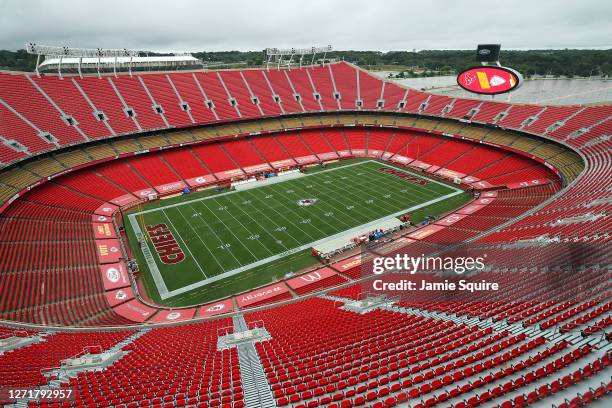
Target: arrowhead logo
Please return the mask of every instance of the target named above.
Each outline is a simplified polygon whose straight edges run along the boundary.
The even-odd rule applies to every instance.
[[[494,87],[497,86],[499,86],[507,82],[506,81],[506,80],[499,76],[495,75],[490,79],[489,84]]]

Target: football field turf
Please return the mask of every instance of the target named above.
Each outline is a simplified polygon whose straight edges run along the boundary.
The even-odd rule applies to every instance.
[[[154,283],[156,293],[152,296],[162,301],[176,297],[188,299],[187,303],[197,303],[199,297],[188,294],[215,285],[270,264],[282,263],[283,259],[306,254],[315,243],[320,243],[358,227],[371,224],[373,229],[381,221],[407,213],[430,214],[429,209],[452,209],[466,201],[466,193],[457,188],[410,173],[403,169],[372,160],[366,160],[300,175],[294,178],[286,177],[271,178],[275,183],[251,183],[248,188],[200,198],[183,196],[180,201],[154,207],[129,214],[127,226],[132,228],[130,235],[146,242],[142,249],[132,242],[134,250],[141,252],[138,257],[141,270],[145,269]],[[174,240],[176,249],[182,253],[164,256],[164,246],[156,250],[155,242],[161,234],[165,246],[169,233]],[[300,200],[314,200],[312,205],[300,205]],[[417,177],[408,181],[402,174]],[[207,300],[216,297],[208,295]],[[390,169],[398,172],[389,173]]]

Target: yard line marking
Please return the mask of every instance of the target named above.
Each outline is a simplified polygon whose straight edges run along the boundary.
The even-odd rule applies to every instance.
[[[291,220],[286,217],[281,213],[276,210],[275,207],[271,206],[268,205],[268,209],[269,208],[273,210],[275,212],[281,217],[288,221],[290,225],[294,226],[311,239],[315,239],[312,236],[298,226],[296,220]],[[257,197],[254,198],[265,204],[267,204]],[[312,226],[321,232],[323,233],[323,231],[322,231],[315,226]],[[249,190],[247,194],[252,194]],[[295,215],[295,210],[291,210],[292,211]],[[296,242],[298,242],[299,244],[299,242],[296,238]],[[289,208],[287,207],[282,207],[285,208]]]
[[[347,203],[335,198],[338,192],[330,188],[322,185],[326,183],[318,183],[316,188],[325,188],[330,191],[334,193],[333,195],[326,195],[325,199],[321,199],[323,205],[329,207],[334,212],[339,212],[343,214],[350,219],[354,219],[354,215],[346,212],[341,209],[345,208],[348,203]],[[311,193],[306,187],[301,187],[302,183],[300,178],[293,183],[294,188],[298,188],[302,191],[304,191],[307,195]],[[334,207],[330,205],[327,199],[340,203],[340,208]],[[346,223],[343,219],[335,218],[338,221],[345,225],[350,227],[351,225]],[[314,214],[317,219],[321,220],[325,223],[329,222],[316,214]],[[374,210],[374,216],[378,216],[380,214]],[[364,165],[370,161],[366,161],[360,163]],[[344,169],[346,167],[342,167],[337,169],[340,170]],[[361,196],[358,201],[361,202]]]
[[[440,192],[419,188],[419,186],[413,186],[409,183],[395,183],[396,185],[405,184],[408,192],[402,194],[400,199],[396,196],[388,198],[384,198],[384,190],[380,190],[377,188],[372,189],[372,186],[376,186],[382,182],[374,180],[365,184],[365,189],[369,191],[375,191],[378,196],[392,202],[396,202],[403,203],[405,200],[411,203],[416,203],[443,195],[446,192]],[[457,189],[451,186],[443,185],[448,189],[457,191]],[[408,194],[411,195],[407,197],[403,194]],[[381,180],[387,177],[384,175]]]
[[[424,200],[440,196],[440,194],[434,194],[432,195],[428,194],[424,196],[416,193],[421,191],[413,190],[411,191],[412,197],[406,197],[403,199],[398,199],[397,196],[393,197],[386,198],[384,197],[386,192],[385,188],[381,189],[371,187],[377,186],[381,183],[380,180],[374,180],[374,181],[363,183],[363,185],[356,185],[355,188],[365,190],[363,191],[369,192],[375,197],[379,199],[385,200],[391,203],[403,203],[407,201],[415,204]],[[359,197],[359,201],[364,198],[359,196],[352,193],[352,189],[348,190],[344,190],[345,194],[349,194],[355,197]],[[418,196],[418,200],[414,199]],[[399,183],[395,185],[399,186]]]
[[[432,198],[440,196],[443,193],[438,193],[434,191],[424,189],[418,192],[424,192],[425,198]],[[364,181],[363,184],[366,188],[377,185],[381,182],[377,180]],[[375,162],[375,164],[393,168],[399,170],[401,170],[406,173],[413,175],[413,172],[408,172],[403,169],[398,168],[394,166],[389,166],[383,163],[379,163]],[[443,186],[447,188],[453,190],[457,188],[443,184]],[[387,178],[387,176],[381,174],[381,179]],[[410,186],[409,182],[404,184]],[[404,183],[395,183],[399,185]],[[412,188],[416,188],[416,186],[411,186]],[[356,187],[358,188],[361,186],[357,185]],[[419,202],[420,201],[415,201],[415,203]],[[381,197],[385,194],[382,194]],[[426,179],[429,180],[431,179]],[[377,192],[378,194],[378,189]]]
[[[261,229],[273,239],[277,243],[282,246],[285,250],[289,249],[280,241],[265,228],[260,225],[255,219],[250,216],[250,214],[245,211],[239,206],[237,205],[233,205],[237,208],[253,221]],[[269,220],[272,220],[263,214],[262,215]]]
[[[290,211],[297,216],[297,219],[293,221],[293,224],[302,223],[298,221],[300,220],[304,220],[304,215],[299,213],[294,207],[295,202],[292,202],[292,200],[282,200],[289,205],[283,206],[282,207],[286,210]],[[327,234],[322,230],[315,225],[311,223],[307,224],[311,226],[315,229],[322,233],[323,234]],[[286,198],[286,196],[287,192],[285,191],[284,193]],[[325,225],[327,222],[323,220]],[[282,197],[283,195],[279,193],[276,194],[280,194]],[[308,233],[307,236],[308,234],[312,240],[312,238]],[[300,229],[298,225],[298,229],[302,230]],[[293,194],[293,191],[292,193],[289,194]],[[320,219],[319,217],[316,218]]]
[[[223,245],[224,243],[218,236],[208,223],[204,221],[200,224],[208,228],[213,236]],[[178,210],[181,214],[192,230],[204,245],[208,248],[198,233],[184,216],[179,208]],[[228,251],[230,254],[239,265],[243,265],[235,256],[232,251]],[[189,203],[189,208],[196,213],[199,212]],[[223,271],[227,270],[222,266]],[[212,211],[206,207],[209,212]],[[221,266],[218,260],[217,263]],[[209,250],[212,254],[213,252]]]
[[[240,224],[240,225],[246,232],[252,236],[254,233],[247,229],[244,224],[235,217],[234,216],[231,211],[227,211],[227,212],[234,220]],[[262,248],[263,248],[271,254],[275,254],[270,249],[259,240],[256,240]],[[237,205],[232,203],[228,203],[230,204],[234,207],[239,208],[239,209],[241,208]],[[262,228],[255,222],[263,231],[268,232],[263,228]]]
[[[202,205],[208,209],[223,225],[226,228],[227,232],[228,230],[240,244],[244,248],[250,253],[253,258],[257,260],[258,258],[250,249],[250,248],[243,243],[234,233],[232,229],[228,227],[225,223],[221,218],[217,216],[217,214],[209,209],[207,205],[203,202],[202,201]],[[242,264],[241,262],[238,263]]]
[[[206,249],[213,257],[215,261],[223,271],[227,271],[226,270],[222,264],[216,257],[214,254],[206,244],[206,243],[201,237],[199,233],[193,228],[191,223],[184,215],[180,210],[181,209],[177,209],[177,210],[181,216],[190,227],[194,233],[202,243]],[[165,214],[165,210],[166,209],[162,210]]]
[[[347,215],[349,219],[352,218],[354,219],[354,215],[345,212],[341,209],[344,208],[351,203],[349,202],[345,202],[341,200],[336,198],[338,192],[327,186],[322,183],[318,187],[325,189],[335,194],[326,195],[325,199],[332,200],[340,204],[339,208],[332,209],[341,213]],[[356,199],[361,203],[364,198],[350,192],[347,190],[342,190],[346,195],[350,195],[358,198]],[[376,217],[380,213],[374,209],[368,207],[364,207],[368,209],[368,213],[373,213]],[[298,185],[300,184],[297,179],[294,185]],[[320,217],[316,217],[320,219]],[[347,224],[343,222],[345,225]]]
[[[257,186],[265,189],[275,196],[275,200],[264,200],[261,193],[263,189],[257,192],[257,188],[246,190],[233,191],[183,202],[128,215],[132,224],[136,215],[152,212],[161,211],[168,219],[173,228],[177,231],[178,237],[185,245],[184,239],[178,232],[172,222],[167,216],[165,209],[188,205],[193,211],[197,212],[190,203],[201,202],[208,212],[211,212],[224,228],[233,235],[243,247],[257,259],[249,247],[245,246],[242,242],[225,223],[223,219],[216,214],[206,205],[205,201],[231,195],[240,192],[244,192],[246,197],[254,198],[259,203],[263,205],[261,210],[255,210],[251,213],[247,213],[239,206],[232,203],[231,208],[237,207],[244,213],[256,224],[273,238],[275,237],[258,223],[254,214],[260,214],[277,227],[281,227],[270,214],[270,210],[289,222],[287,229],[302,231],[302,239],[307,237],[315,242],[302,244],[295,236],[300,236],[287,230],[287,234],[299,246],[244,266],[236,257],[232,251],[228,251],[240,267],[227,271],[216,257],[214,252],[210,250],[200,235],[178,207],[177,209],[179,213],[217,263],[223,273],[208,278],[204,272],[199,262],[194,258],[190,248],[186,247],[194,261],[206,279],[194,283],[170,292],[167,290],[162,294],[165,283],[158,268],[149,268],[152,274],[161,297],[165,299],[176,295],[239,273],[244,271],[300,251],[309,247],[349,232],[356,228],[372,225],[383,220],[393,218],[406,212],[426,206],[460,194],[463,190],[445,184],[406,170],[398,166],[390,165],[373,160],[366,160],[340,167],[336,167],[311,173],[298,178],[294,178],[270,185]],[[331,210],[342,214],[350,220],[354,218],[342,210],[347,203],[335,197],[346,196],[358,197],[359,202],[362,206],[364,197],[360,197],[354,191],[373,191],[377,198],[384,196],[384,189],[381,193],[378,187],[381,177],[376,178],[380,180],[358,181],[359,177],[354,177],[355,172],[350,172],[351,167],[363,165],[364,169],[378,176],[374,167],[379,166],[389,167],[412,175],[455,191],[454,193],[441,196],[437,198],[379,219],[339,232],[332,236],[328,235],[317,226],[322,222],[328,224],[326,220],[322,218],[322,213],[315,211],[313,215],[320,223],[311,223],[307,230],[311,232],[318,231],[324,235],[321,239],[316,240],[320,234],[315,234],[315,237],[301,228],[298,221],[304,217],[291,204],[292,199],[287,197],[284,191],[291,187],[301,192],[307,190],[306,183],[301,182],[310,176],[319,176],[324,173],[335,172],[348,175],[346,184],[349,188],[340,188],[336,190],[319,181],[316,185],[317,189],[311,190],[324,189],[334,193],[327,196],[329,200],[325,202],[327,206],[330,200],[340,203],[340,208],[335,207]],[[387,199],[392,203],[413,203],[412,199],[426,197],[430,195],[436,196],[442,193],[428,189],[424,189],[418,192],[414,191],[402,193],[413,196],[396,199]],[[215,237],[223,244],[212,228],[213,223],[205,222],[201,228],[208,228]],[[250,233],[247,227],[230,212],[230,216],[242,226],[246,231]],[[297,220],[292,220],[288,218],[286,209],[299,218]],[[347,224],[344,219],[336,218],[342,224],[349,227],[352,224]],[[294,183],[289,188],[282,184],[290,181]],[[384,208],[385,212],[398,207],[393,205],[391,208]],[[323,175],[322,180],[328,179],[330,175]],[[135,233],[141,230],[132,225]],[[157,284],[161,277],[162,286]],[[272,255],[273,251],[266,247]],[[399,183],[394,183],[395,188]],[[219,205],[225,205],[221,201]],[[283,244],[284,249],[288,247]],[[158,276],[154,273],[156,269]],[[281,211],[276,210],[282,207]],[[275,205],[270,203],[280,203]],[[335,183],[337,187],[339,183]]]
[[[357,199],[360,203],[363,198],[355,194],[351,191],[347,190],[342,190],[348,195],[350,195],[354,197],[357,197]],[[364,187],[369,187],[370,185],[374,185],[380,182],[376,180],[373,181],[365,181],[362,183]],[[347,182],[346,184],[350,184],[359,190],[362,186],[361,185]],[[411,203],[418,203],[418,201],[416,201],[410,200]],[[382,194],[377,197],[382,198],[384,194]],[[365,163],[363,164],[371,162],[369,160],[368,162],[363,162]],[[322,186],[323,188],[327,188],[326,186]],[[397,202],[397,199],[392,201]],[[345,203],[342,205],[344,206],[347,204]],[[333,192],[337,193],[337,190]],[[338,200],[336,199],[336,201],[340,201]],[[298,183],[295,184],[299,184],[299,181]],[[331,198],[334,199],[334,197]],[[367,169],[370,170],[372,169]]]
[[[342,201],[326,195],[325,198],[320,199],[321,203],[320,205],[323,205],[329,208],[333,212],[339,212],[345,215],[350,219],[354,219],[354,216],[343,211],[339,208],[332,206],[324,200],[330,199],[340,203],[342,207],[346,207],[347,203],[343,203]],[[346,226],[351,228],[351,225],[346,223],[343,219],[337,218],[333,218]],[[327,225],[328,221],[322,218],[315,213],[314,216],[321,221]],[[303,191],[307,191],[302,188],[298,188]],[[318,188],[323,187],[319,185]],[[299,187],[294,187],[297,188]]]
[[[174,231],[185,247],[205,278],[207,278],[207,277],[199,263],[198,264],[197,260],[193,255],[190,249],[186,244],[179,232],[175,227],[171,219],[163,209],[162,212],[165,216],[172,227]],[[180,209],[179,212],[180,214]]]

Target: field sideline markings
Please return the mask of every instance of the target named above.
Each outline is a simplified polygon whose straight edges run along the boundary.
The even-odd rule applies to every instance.
[[[182,293],[188,292],[199,287],[230,277],[244,271],[273,261],[298,252],[336,238],[349,233],[353,230],[358,230],[368,226],[374,226],[389,219],[394,218],[407,212],[416,210],[423,207],[439,202],[463,193],[463,190],[459,190],[421,204],[411,207],[372,221],[321,239],[317,241],[305,244],[301,246],[258,261],[211,277],[206,279],[171,291],[164,295],[159,295],[163,299],[175,296]]]
[[[300,224],[303,219],[304,221],[304,215],[300,214],[292,205],[286,205],[282,208],[290,211],[296,215],[296,219],[292,221],[289,219],[290,223],[296,224]],[[325,232],[318,227],[312,223],[306,223],[310,226],[317,230],[321,233],[325,234]],[[274,208],[271,205],[267,207],[273,210],[278,214],[282,216],[287,219],[287,218]],[[291,202],[295,203],[292,198],[282,202],[291,204]],[[292,193],[282,192],[280,191],[275,193],[283,196],[284,195],[280,193],[289,194],[294,194]],[[306,234],[312,239],[313,238],[310,234]],[[303,232],[304,232],[299,226],[297,227]],[[288,198],[290,197],[284,196]]]
[[[290,178],[274,184],[257,186],[255,189],[270,186],[272,188],[289,181],[303,180],[307,177],[318,175],[325,173],[344,169],[368,163],[372,163],[394,169],[445,187],[457,191],[464,191],[455,187],[411,171],[402,168],[401,165],[394,165],[372,159],[349,164],[342,166],[310,173],[298,178]],[[129,215],[139,215],[159,211],[166,209],[190,204],[190,203],[208,200],[242,192],[245,192],[254,189],[247,189],[245,190],[235,190],[219,194],[181,202],[167,205],[167,206],[150,209],[137,212]]]
[[[162,276],[160,272],[157,264],[153,258],[153,256],[151,253],[149,258],[145,252],[141,250],[145,258],[145,262],[146,262],[148,266],[159,294],[162,299],[169,293],[169,291]],[[135,216],[133,217],[130,215],[128,218],[133,230],[136,237],[142,236],[144,240],[144,235],[140,228],[138,221]],[[149,252],[151,252],[149,246],[148,248],[148,243],[144,242]]]
[[[337,211],[345,215],[350,219],[353,218],[354,220],[354,215],[346,212],[341,209],[351,204],[343,201],[342,201],[336,197],[338,193],[343,194],[341,193],[349,194],[355,197],[355,194],[349,193],[346,189],[341,189],[341,191],[335,191],[325,183],[320,183],[320,188],[325,189],[334,193],[329,195],[325,194],[325,198],[321,199],[326,205],[330,205],[326,203],[326,199],[332,200],[339,203],[341,207],[337,208],[332,206],[332,211]],[[300,187],[298,181],[298,188],[303,191],[308,191],[306,187]],[[345,225],[348,225],[343,220],[339,220]],[[317,217],[321,220],[325,221],[323,218]],[[371,161],[367,161],[362,163],[365,164]],[[370,213],[371,209],[366,207]],[[373,214],[376,216],[379,214]],[[361,201],[361,198],[358,199]]]
[[[160,211],[164,209],[185,205],[192,203],[216,198],[251,190],[250,188],[246,190],[235,190],[210,196],[200,198],[182,202],[167,205],[163,207],[159,207],[134,213],[129,215],[137,215]],[[371,162],[378,163],[374,160],[367,160],[355,163],[349,164],[344,166],[323,170],[309,174],[305,174],[304,176],[299,178],[300,179],[317,175],[328,172],[342,169]],[[296,178],[290,178],[288,180],[284,180],[281,182],[268,185],[270,186],[277,186],[286,182],[296,180]],[[266,187],[266,185],[262,185],[257,188]]]
[[[253,236],[254,232],[250,230],[239,220],[233,215],[232,211],[227,210],[227,212],[248,234],[251,234],[247,238],[248,241],[250,236]],[[275,254],[270,249],[259,240],[257,240],[260,246],[271,254]],[[248,216],[248,214],[242,210],[239,206],[234,203],[230,201],[227,206],[231,205],[231,206],[239,209]],[[249,217],[257,226],[257,227],[262,229],[263,231],[268,232],[258,224],[253,218]],[[270,234],[269,235],[276,241],[275,237]],[[241,241],[242,244],[242,240]]]
[[[325,196],[329,198],[329,199],[340,204],[339,207],[331,206],[325,199],[321,199],[325,205],[331,207],[332,212],[337,212],[342,214],[349,219],[354,219],[355,215],[345,212],[342,208],[350,204],[334,197],[338,194],[331,194]],[[302,178],[298,179],[295,179],[295,188],[305,192],[307,196],[310,192],[306,187],[302,187],[301,182]],[[415,201],[409,200],[411,204],[416,204],[428,198],[439,197],[441,194],[435,193],[430,197],[419,197],[423,199]],[[361,203],[362,198],[344,189],[341,189],[340,194],[345,193],[345,195],[350,195],[358,198],[358,201]],[[313,214],[314,217],[325,224],[329,221],[325,219],[318,214]],[[344,219],[336,216],[335,219],[351,229],[351,225],[344,221]],[[325,183],[319,183],[318,187],[326,189],[334,193],[338,193],[338,191],[333,191],[333,189],[322,184]],[[371,160],[370,160],[357,163],[365,165],[372,162],[376,164],[381,164]],[[374,212],[374,216],[378,216],[378,212],[367,207],[369,213]],[[339,170],[349,167],[348,166],[336,168]],[[365,182],[366,185],[374,184],[374,182]],[[373,169],[367,168],[369,172]],[[320,232],[324,232],[318,228],[317,228]],[[392,200],[396,202],[399,200]],[[289,208],[285,206],[282,208]],[[385,194],[380,194],[381,196]]]
[[[215,261],[221,268],[225,272],[226,270],[216,257],[214,252],[210,250],[206,244],[200,235],[191,225],[191,224],[187,218],[185,218],[185,217],[181,211],[182,210],[177,210],[178,212],[185,221],[189,226],[198,239],[204,244],[204,248],[210,253]],[[163,210],[165,215],[165,210]],[[174,227],[175,226],[171,227],[174,228]],[[185,242],[184,240],[183,243]],[[197,264],[197,259],[196,262]]]
[[[357,187],[352,187],[352,182],[348,189],[342,189],[341,193],[352,196],[357,198],[357,201],[361,202],[364,199],[352,192],[351,190]],[[440,194],[434,192],[434,194],[428,197],[423,197],[422,198],[420,194],[416,195],[416,190],[414,195],[422,199],[416,201],[410,200],[406,200],[412,203],[416,204],[423,201],[423,199],[429,199],[440,196]],[[345,207],[350,204],[342,201],[338,199],[331,195],[325,195],[332,200],[339,203],[341,207]],[[384,193],[376,191],[377,196],[376,198],[385,200],[384,197]],[[342,213],[348,216],[350,219],[353,215],[347,213],[340,208],[336,209]],[[327,187],[326,185],[321,186],[321,187],[333,192],[336,193],[338,192],[333,190],[331,187]],[[370,214],[373,210],[375,216],[379,214],[377,211],[371,209],[370,207],[366,207]],[[370,183],[366,182],[362,185],[369,186],[377,183],[372,182]],[[398,202],[398,199],[393,199],[392,202]],[[303,188],[297,187],[302,190],[306,190]],[[402,183],[398,183],[398,185],[400,184]],[[320,217],[316,217],[320,219]],[[372,198],[374,197],[369,197]]]
[[[331,207],[332,212],[337,211],[348,216],[349,218],[353,217],[351,215],[346,213],[338,208],[331,206],[329,203],[325,202],[325,198],[323,198],[319,200],[323,203],[316,205],[322,206],[324,205],[328,207]],[[310,215],[312,215],[324,224],[326,224],[330,221],[323,218],[321,218],[318,214],[314,213]],[[350,224],[348,224],[342,219],[337,218],[339,217],[334,217],[334,219],[340,222],[346,226],[350,228]],[[305,191],[307,194],[310,193],[306,188],[298,187],[294,187],[301,191]],[[331,198],[332,200],[340,202],[341,201]],[[347,205],[345,204],[341,204],[345,206]],[[307,198],[311,198],[313,197],[309,197]]]
[[[385,193],[377,188],[372,188],[372,186],[377,187],[378,183],[374,182],[364,183],[364,188],[370,191],[374,190],[376,195],[392,202],[402,202],[404,199],[412,203],[416,204],[424,200],[427,200],[438,197],[444,194],[446,192],[438,192],[424,188],[420,188],[421,186],[415,186],[410,183],[396,177],[398,188],[401,184],[406,186],[406,190],[411,190],[404,193],[402,193],[400,188],[400,194],[408,194],[414,198],[419,198],[416,200],[412,200],[407,197],[398,199],[397,196],[388,199],[384,197]],[[381,180],[386,178],[389,175],[381,175]]]

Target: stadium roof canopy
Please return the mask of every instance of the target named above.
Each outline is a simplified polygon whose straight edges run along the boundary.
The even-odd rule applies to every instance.
[[[157,68],[163,69],[187,67],[191,68],[203,66],[203,62],[188,53],[168,53],[169,55],[160,55],[148,56],[149,52],[124,49],[85,49],[50,46],[45,46],[29,43],[27,47],[28,52],[38,55],[36,70],[37,73],[56,70],[61,77],[62,71],[75,71],[80,74],[84,71],[94,71],[99,74],[104,71],[127,71]],[[41,57],[44,57],[44,61],[40,62]]]
[[[190,55],[180,56],[174,55],[172,56],[134,57],[102,57],[98,58],[92,57],[78,58],[72,57],[64,58],[58,57],[46,59],[38,66],[39,71],[51,70],[55,70],[61,67],[67,69],[73,68],[77,69],[80,63],[82,69],[96,69],[99,67],[101,70],[117,68],[142,67],[166,67],[187,66],[202,65],[200,60]]]

